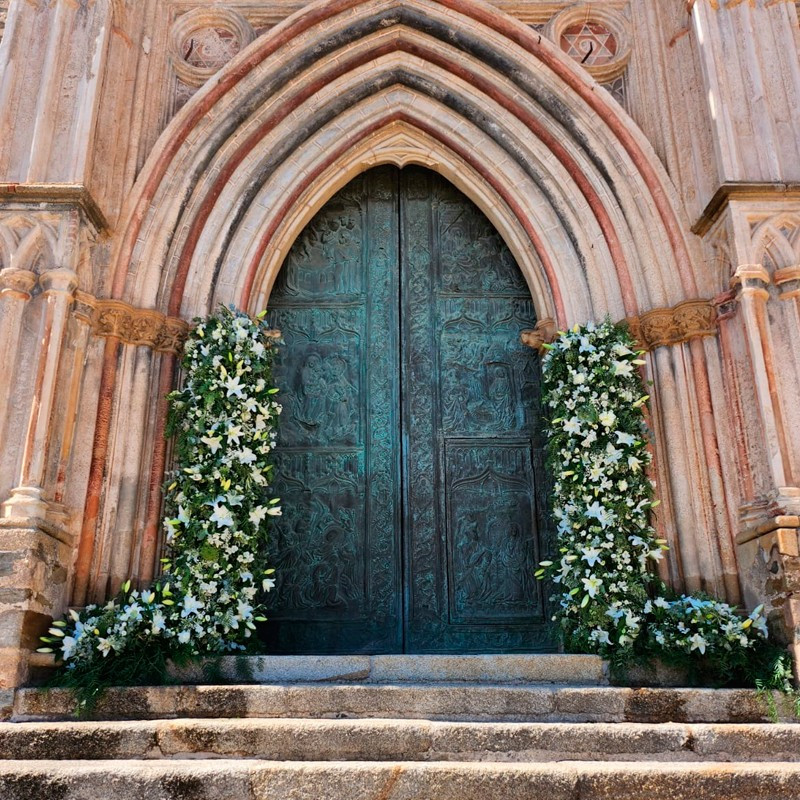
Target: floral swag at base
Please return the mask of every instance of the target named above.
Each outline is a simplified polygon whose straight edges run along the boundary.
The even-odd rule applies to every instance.
[[[591,324],[562,333],[547,349],[543,362],[545,405],[548,417],[548,469],[554,480],[553,513],[557,526],[555,559],[543,561],[536,577],[552,581],[557,590],[555,616],[567,651],[601,654],[621,673],[632,664],[658,660],[685,670],[693,681],[720,685],[740,683],[792,692],[791,660],[785,649],[769,641],[766,616],[761,605],[745,618],[730,605],[699,593],[677,596],[650,571],[667,549],[665,540],[657,539],[651,520],[652,511],[658,504],[647,472],[651,459],[645,413],[648,398],[639,370],[645,363],[627,328],[609,323]]]
[[[273,587],[272,569],[264,569],[268,518],[282,514],[278,499],[269,496],[270,463],[281,407],[274,399],[272,376],[275,332],[266,329],[263,312],[257,319],[223,307],[217,314],[195,325],[185,346],[182,365],[186,380],[184,387],[170,394],[167,435],[175,437],[175,469],[168,479],[165,496],[167,557],[163,561],[163,577],[147,590],[132,590],[128,581],[118,596],[102,606],[90,605],[53,624],[41,651],[54,652],[63,665],[56,682],[76,689],[86,702],[110,685],[162,682],[170,659],[181,663],[197,656],[243,650],[260,620],[259,596]]]

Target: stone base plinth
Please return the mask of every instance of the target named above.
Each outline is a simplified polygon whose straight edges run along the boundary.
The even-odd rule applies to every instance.
[[[27,681],[30,652],[40,645],[39,638],[47,629],[53,617],[61,613],[67,579],[67,569],[72,553],[72,544],[62,532],[45,522],[10,518],[0,520],[0,690],[21,685]]]

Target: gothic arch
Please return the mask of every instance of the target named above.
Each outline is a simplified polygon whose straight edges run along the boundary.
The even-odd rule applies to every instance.
[[[348,177],[371,165],[403,158],[438,169],[479,205],[509,243],[526,276],[541,317],[555,317],[561,324],[608,314],[617,319],[710,291],[678,218],[674,190],[643,135],[610,96],[554,46],[522,24],[479,0],[322,0],[305,8],[251,44],[192,99],[164,133],[135,188],[114,262],[114,297],[183,316],[207,312],[217,301],[262,304],[292,234]],[[391,136],[402,127],[404,141],[401,154]]]
[[[800,265],[800,216],[796,213],[783,213],[768,218],[760,223],[752,233],[753,264],[763,264],[770,272]]]
[[[112,298],[186,319],[208,313],[220,301],[256,310],[264,306],[285,253],[310,217],[356,173],[382,163],[419,164],[440,172],[476,204],[505,239],[529,283],[538,318],[563,325],[611,316],[615,320],[715,294],[713,274],[703,269],[673,187],[646,138],[611,96],[552,43],[482,0],[318,0],[254,41],[203,87],[166,128],[137,181],[126,208],[111,262]],[[110,338],[106,344],[86,509],[76,569],[75,602],[86,598],[98,526],[106,539],[115,530],[129,531],[131,560],[114,568],[117,583],[135,569],[144,581],[153,576],[160,525],[160,490],[166,458],[163,398],[175,382],[175,360],[169,356],[143,354]],[[735,574],[727,534],[720,539],[716,520],[705,519],[698,533],[693,487],[703,484],[702,510],[709,506],[713,492],[701,470],[715,469],[713,431],[686,430],[678,409],[692,407],[691,385],[710,406],[702,343],[698,338],[683,348],[659,348],[648,361],[649,374],[664,387],[655,393],[654,418],[661,444],[670,438],[670,459],[660,462],[659,480],[668,495],[661,521],[680,553],[691,586],[711,575],[715,586]],[[126,463],[135,446],[149,464],[130,465],[136,498],[123,507],[101,501],[107,463]],[[680,461],[691,480],[664,472]]]

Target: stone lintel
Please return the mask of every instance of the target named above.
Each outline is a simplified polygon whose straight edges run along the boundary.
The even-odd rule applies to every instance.
[[[7,183],[0,182],[0,203],[10,203],[70,205],[77,206],[98,232],[106,232],[109,228],[109,224],[101,209],[86,186],[81,184],[57,183]]]
[[[732,200],[800,200],[800,182],[746,182],[732,181],[721,184],[691,229],[693,233],[699,236],[704,236],[712,227],[722,214]]]

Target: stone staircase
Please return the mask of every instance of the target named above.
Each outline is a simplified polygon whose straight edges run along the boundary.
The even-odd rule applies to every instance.
[[[7,716],[13,721],[0,724],[0,799],[7,800],[81,800],[118,797],[127,800],[235,800],[367,800],[509,800],[517,798],[639,800],[706,800],[800,800],[800,731],[788,703],[777,697],[778,723],[770,722],[766,702],[752,691],[613,687],[600,660],[581,656],[362,657],[226,659],[177,675],[182,685],[111,690],[89,721],[75,720],[73,702],[65,691],[17,690]],[[213,673],[216,685],[205,683]]]

